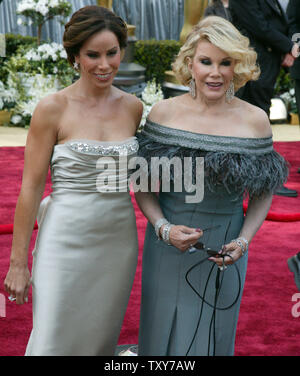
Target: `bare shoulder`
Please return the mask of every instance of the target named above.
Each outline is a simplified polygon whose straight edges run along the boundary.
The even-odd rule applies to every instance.
[[[40,139],[48,138],[52,142],[50,143],[56,142],[58,131],[58,127],[59,121],[66,107],[67,103],[66,96],[58,92],[47,96],[40,100],[40,101],[36,107],[31,120],[30,127],[30,135]]]
[[[50,161],[54,146],[57,142],[58,128],[58,120],[64,110],[64,99],[59,97],[61,95],[56,93],[42,98],[36,107],[32,117],[26,142],[25,154],[24,175],[23,183],[32,186],[36,189],[42,189],[47,174]]]
[[[59,118],[66,107],[67,101],[67,99],[65,95],[59,92],[57,93],[51,94],[41,99],[36,108],[33,115],[35,117],[40,117],[43,122],[54,120]]]
[[[141,100],[137,97],[135,95],[124,92],[118,89],[118,96],[122,99],[122,103],[124,103],[126,107],[126,111],[129,110],[134,121],[136,125],[136,129],[139,125],[143,114],[143,104]]]
[[[246,121],[249,127],[249,130],[253,136],[253,137],[262,138],[272,137],[272,129],[270,123],[269,118],[265,111],[258,107],[244,101],[240,101],[242,108],[241,114],[242,113],[244,117],[244,121]]]
[[[251,107],[249,111],[250,112],[249,123],[250,124],[252,129],[255,134],[255,137],[261,138],[268,137],[272,137],[272,131],[270,123],[268,116],[265,111],[260,108],[256,106],[250,105]]]
[[[142,111],[143,109],[143,104],[141,100],[139,98],[132,94],[127,93],[123,93],[123,97],[127,105],[134,110]]]
[[[173,112],[173,109],[177,108],[176,107],[176,102],[178,101],[178,97],[174,97],[172,98],[164,99],[155,104],[152,108],[148,116],[149,120],[150,120],[159,124],[167,124],[169,120],[170,116]]]

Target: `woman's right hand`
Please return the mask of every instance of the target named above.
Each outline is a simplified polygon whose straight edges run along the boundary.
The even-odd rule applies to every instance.
[[[4,282],[4,286],[6,291],[12,298],[16,298],[16,304],[23,304],[28,301],[28,296],[29,288],[31,284],[31,276],[28,267],[23,265],[22,266],[16,265],[11,265],[7,274]]]
[[[200,229],[191,228],[183,225],[173,225],[170,231],[169,238],[170,243],[181,251],[183,252],[187,251],[190,247],[194,245],[203,234],[203,231]],[[162,230],[164,226],[162,226],[160,230],[162,234]]]

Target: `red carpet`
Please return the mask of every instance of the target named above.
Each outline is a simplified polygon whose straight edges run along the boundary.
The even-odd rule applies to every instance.
[[[275,196],[269,214],[275,215],[275,220],[267,220],[257,234],[251,245],[249,256],[249,264],[237,333],[236,344],[236,355],[267,356],[274,356],[300,355],[300,317],[293,317],[292,308],[298,302],[292,301],[292,296],[297,292],[292,275],[288,270],[286,262],[287,258],[300,251],[300,221],[284,221],[290,214],[297,215],[300,211],[300,198],[291,198]],[[23,157],[24,148],[0,148],[0,230],[4,231],[0,236],[0,293],[4,294],[3,283],[9,264],[9,257],[12,237],[11,232],[15,206],[20,187],[22,177]],[[0,356],[19,356],[24,354],[32,323],[31,294],[27,305],[17,306],[6,301],[6,317],[0,317]],[[145,230],[146,221],[134,202],[136,210],[140,249],[138,267],[134,285],[119,341],[120,344],[131,343],[137,343],[139,318],[141,264],[143,239]],[[275,148],[291,163],[291,170],[287,186],[300,192],[300,175],[296,172],[300,164],[300,142],[276,143]],[[37,231],[33,232],[30,249],[32,251]],[[50,181],[48,181],[45,194],[50,193]],[[0,305],[0,314],[3,310]],[[300,313],[300,308],[296,311]],[[2,300],[0,295],[0,304]]]

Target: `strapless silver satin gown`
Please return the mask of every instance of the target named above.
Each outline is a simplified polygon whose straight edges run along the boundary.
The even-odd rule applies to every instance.
[[[135,215],[128,187],[128,175],[125,161],[136,155],[138,145],[137,138],[133,137],[120,142],[102,142],[87,140],[74,140],[55,146],[51,161],[52,193],[42,201],[38,215],[39,229],[33,256],[32,280],[33,292],[33,328],[25,355],[63,355],[67,356],[102,355],[114,355],[134,278],[137,263],[138,245]]]

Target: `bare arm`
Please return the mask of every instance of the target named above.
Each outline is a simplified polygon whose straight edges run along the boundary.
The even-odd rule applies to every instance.
[[[272,201],[272,194],[268,194],[263,197],[259,198],[252,199],[249,203],[247,212],[245,217],[243,226],[240,232],[239,237],[245,238],[248,241],[249,245],[253,238],[262,225],[267,215],[271,205]],[[226,264],[231,264],[236,261],[242,256],[241,247],[235,242],[230,242],[224,246],[222,253],[227,253],[231,255],[232,259],[228,257],[225,257]],[[221,257],[211,257],[210,260],[216,262],[217,266],[222,266],[223,262]],[[246,243],[242,240],[242,241],[246,248]]]
[[[159,204],[157,195],[155,193],[147,192],[135,192],[135,197],[140,209],[151,224],[154,226],[156,221],[164,217],[164,215],[161,209]]]
[[[248,209],[245,218],[244,223],[239,236],[244,237],[248,240],[249,244],[253,238],[262,225],[266,217],[271,206],[272,200],[272,193],[260,198],[256,198],[251,200],[248,205]]]
[[[249,200],[248,208],[245,219],[243,227],[241,231],[240,236],[245,237],[248,241],[250,243],[254,236],[261,226],[265,219],[270,208],[272,201],[272,192],[261,197]],[[270,124],[269,119],[266,113],[262,110],[258,108],[255,108],[255,112],[251,114],[252,127],[255,132],[255,137],[272,137],[272,130]]]
[[[262,225],[269,211],[272,201],[272,193],[268,193],[263,196],[249,200],[248,208],[241,231],[240,232],[239,237],[245,238],[250,243],[255,235]],[[272,137],[272,131],[268,117],[264,111],[258,108],[252,106],[249,119],[249,123],[255,137]],[[223,250],[223,253],[228,253],[232,256],[233,260],[226,257],[225,260],[227,264],[231,264],[242,256],[242,251],[240,246],[235,242],[231,242],[226,244]],[[211,258],[211,260],[216,262],[218,266],[222,266],[222,259],[218,258]],[[245,247],[246,247],[246,243],[242,240]]]
[[[33,115],[26,143],[23,176],[21,189],[17,203],[14,222],[14,230],[9,270],[5,280],[5,288],[8,293],[16,298],[17,304],[23,304],[27,296],[30,283],[30,274],[28,268],[28,250],[33,228],[43,193],[53,147],[56,142],[56,133],[57,108],[51,99],[45,98],[37,107]]]

